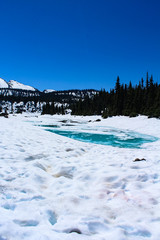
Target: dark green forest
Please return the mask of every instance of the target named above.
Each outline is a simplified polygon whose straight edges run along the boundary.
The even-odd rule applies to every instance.
[[[72,113],[74,115],[101,115],[105,118],[112,116],[121,115],[133,117],[139,115],[137,114],[146,115],[149,117],[155,117],[160,118],[160,84],[154,83],[152,74],[150,78],[147,72],[145,80],[142,78],[137,85],[133,86],[131,82],[127,85],[127,84],[120,84],[120,79],[118,76],[115,84],[115,88],[109,91],[102,90],[92,98],[86,97],[83,101],[79,100],[78,102],[71,105]]]
[[[43,105],[42,115],[47,114],[53,115],[56,114],[63,114],[61,115],[65,114],[64,109],[63,103],[61,106],[57,106],[53,101],[51,104],[48,102],[47,103]]]

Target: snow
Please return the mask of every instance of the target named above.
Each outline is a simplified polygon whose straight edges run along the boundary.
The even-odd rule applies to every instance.
[[[100,116],[88,117],[77,117],[68,115],[64,116],[57,115],[51,116],[44,116],[28,114],[10,116],[8,119],[0,117],[0,157],[1,161],[0,168],[0,240],[53,240],[107,240],[160,240],[160,232],[159,228],[160,222],[160,141],[145,144],[142,149],[129,149],[85,143],[77,141],[45,131],[45,130],[37,124],[61,124],[63,120],[71,121],[81,125],[91,126],[99,129],[99,127],[113,127],[125,130],[132,130],[140,133],[147,134],[160,138],[160,120],[154,119],[148,119],[144,116],[140,116],[135,118],[121,117],[114,117],[103,120],[99,122],[94,121]],[[145,158],[147,161],[134,162],[134,158]]]
[[[25,85],[14,80],[10,80],[8,83],[9,87],[15,89],[21,89],[26,90],[35,91],[35,88],[31,87],[32,86]]]
[[[0,88],[8,88],[8,84],[4,79],[0,78]]]
[[[45,92],[43,93],[48,93],[55,92],[55,90],[51,89],[47,89],[43,91]]]
[[[26,112],[35,112],[39,113],[42,112],[42,108],[44,103],[42,102],[38,102],[37,101],[36,106],[34,101],[22,102],[14,102],[12,103],[8,101],[1,101],[2,112],[4,113],[7,109],[7,113],[12,113],[23,112],[21,111]]]

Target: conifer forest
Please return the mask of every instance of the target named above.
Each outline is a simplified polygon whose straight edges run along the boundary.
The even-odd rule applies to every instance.
[[[80,100],[76,103],[72,104],[71,108],[73,115],[101,115],[105,118],[112,116],[121,115],[127,116],[134,117],[140,114],[142,115],[146,115],[149,117],[155,117],[160,118],[160,84],[154,83],[152,74],[149,78],[148,72],[145,80],[142,78],[138,85],[133,86],[131,82],[127,85],[127,84],[120,84],[120,79],[118,76],[116,81],[115,88],[108,91],[102,90],[92,98],[86,97],[84,101]]]

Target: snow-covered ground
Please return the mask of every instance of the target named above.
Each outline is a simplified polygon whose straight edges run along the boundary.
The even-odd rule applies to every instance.
[[[0,209],[0,240],[96,240],[160,240],[160,141],[145,144],[143,149],[127,149],[80,142],[48,132],[35,124],[57,124],[57,122],[68,119],[74,121],[94,127],[103,126],[125,129],[160,137],[160,120],[154,119],[148,119],[142,116],[134,118],[122,117],[113,117],[96,123],[97,116],[93,117],[49,116],[18,115],[7,118],[0,118]],[[147,161],[134,162],[134,158],[145,158]]]

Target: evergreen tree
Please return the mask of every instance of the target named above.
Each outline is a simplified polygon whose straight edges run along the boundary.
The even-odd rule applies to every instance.
[[[148,92],[149,84],[149,78],[148,73],[147,71],[146,78],[146,89]]]

